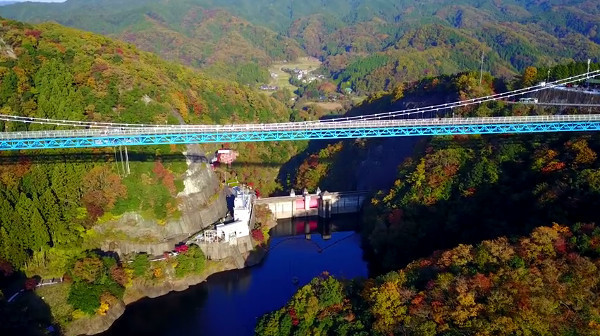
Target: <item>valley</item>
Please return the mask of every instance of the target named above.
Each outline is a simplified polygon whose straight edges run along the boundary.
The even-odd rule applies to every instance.
[[[318,59],[309,57],[303,57],[294,61],[286,62],[276,62],[269,67],[269,71],[271,75],[271,80],[268,85],[273,87],[277,87],[277,90],[288,90],[293,93],[299,88],[290,83],[292,76],[289,71],[284,71],[284,69],[288,69],[292,70],[296,69],[311,72],[318,69],[321,65],[321,63]]]
[[[599,282],[600,230],[596,208],[600,201],[599,127],[600,7],[596,0],[548,1],[399,0],[352,1],[180,0],[68,0],[62,3],[0,3],[0,335],[156,334],[161,335],[201,332],[212,335],[594,335],[600,330]],[[277,223],[270,211],[254,206],[240,234],[222,229],[236,226],[234,186],[249,191],[250,199],[283,196],[346,191],[369,192],[359,215],[328,220],[309,218]],[[290,211],[318,211],[306,195]],[[482,125],[467,125],[462,118],[473,120],[492,118]],[[327,213],[337,205],[325,202],[319,213]],[[7,151],[15,136],[21,147]],[[207,243],[189,243],[200,234]],[[71,134],[92,133],[83,140]],[[480,97],[506,95],[483,102]],[[42,137],[50,145],[36,147]],[[280,122],[296,131],[272,125]],[[395,111],[394,119],[380,114]]]

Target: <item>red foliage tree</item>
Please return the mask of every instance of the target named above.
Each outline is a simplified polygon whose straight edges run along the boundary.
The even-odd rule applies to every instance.
[[[116,266],[111,267],[110,272],[110,274],[111,278],[121,285],[124,286],[128,283],[129,278],[128,278],[127,274],[123,268],[115,265]]]
[[[487,293],[492,287],[493,284],[491,280],[486,276],[483,274],[479,273],[474,276],[472,280],[473,282],[473,286],[479,290],[483,293]]]
[[[82,200],[88,211],[91,218],[94,219],[100,216],[106,211],[111,210],[118,198],[127,196],[127,188],[123,185],[120,177],[116,174],[112,172],[108,166],[99,166],[91,169],[83,178],[83,183],[82,187],[83,195]]]
[[[25,33],[26,36],[30,36],[36,38],[34,39],[38,39],[41,36],[42,32],[43,31],[37,30],[26,30]]]
[[[252,230],[251,234],[253,239],[258,242],[262,244],[264,242],[265,238],[263,233],[261,230],[255,229],[256,230]]]
[[[404,216],[403,210],[399,209],[394,209],[388,216],[388,220],[391,226],[396,226],[401,224],[403,219],[403,214]]]
[[[558,161],[553,161],[544,167],[542,170],[543,173],[547,173],[561,170],[565,168],[566,164],[563,162]]]
[[[24,286],[25,290],[34,290],[36,287],[38,283],[38,281],[34,278],[28,278],[25,282]]]
[[[165,176],[167,170],[162,163],[163,162],[157,161],[155,161],[153,169],[153,171],[157,176],[160,180],[161,179]]]
[[[189,248],[187,244],[186,246],[184,243],[184,245],[180,245],[175,247],[175,251],[178,253],[185,253],[187,252]]]
[[[82,200],[87,210],[89,217],[94,220],[100,217],[104,214],[104,209],[103,209],[106,205],[106,201],[102,192],[97,190],[93,190],[87,192],[83,195]]]
[[[296,326],[299,324],[299,320],[297,316],[296,312],[294,308],[290,308],[289,313],[289,314],[292,319],[292,323],[295,327]]]
[[[557,253],[558,252],[560,254],[565,254],[567,251],[567,244],[564,238],[560,237],[554,242],[554,247]]]
[[[65,273],[62,278],[63,280],[63,282],[70,283],[74,282],[73,281],[73,279],[69,274]]]
[[[11,264],[5,260],[1,259],[0,260],[0,273],[7,277],[12,275],[14,271],[14,270]]]
[[[161,161],[155,161],[153,171],[156,175],[162,182],[164,186],[168,189],[171,194],[173,194],[176,192],[176,188],[174,182],[174,176],[171,171],[165,168]]]
[[[174,181],[174,176],[168,169],[162,181],[164,186],[168,189],[171,194],[175,194],[176,192],[176,187]]]

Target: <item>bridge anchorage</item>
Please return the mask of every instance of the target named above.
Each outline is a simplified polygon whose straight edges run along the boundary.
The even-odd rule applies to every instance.
[[[22,132],[0,132],[0,150],[112,147],[139,145],[207,143],[270,141],[334,139],[406,136],[517,133],[592,131],[600,131],[600,114],[525,116],[512,117],[432,118],[430,117],[458,108],[494,101],[502,101],[548,89],[561,88],[565,85],[600,75],[598,70],[548,83],[544,83],[531,87],[483,97],[425,107],[367,115],[314,121],[279,123],[219,125],[159,125],[104,123],[24,117],[0,114],[0,120],[12,122],[42,124],[75,128],[67,130],[34,131]],[[590,104],[570,103],[589,107]]]

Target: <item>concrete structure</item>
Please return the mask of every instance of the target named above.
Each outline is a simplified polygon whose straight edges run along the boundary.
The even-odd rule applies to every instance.
[[[276,219],[282,219],[313,216],[318,216],[329,219],[332,215],[339,214],[356,213],[360,211],[364,202],[367,198],[369,192],[361,191],[353,192],[337,192],[331,193],[327,192],[323,192],[319,194],[305,194],[296,196],[292,193],[295,196],[272,197],[268,198],[259,199],[254,203],[260,205],[266,205],[271,211],[275,215]]]
[[[236,187],[232,189],[235,196],[234,201],[233,216],[234,220],[228,223],[224,223],[216,225],[216,233],[217,237],[222,238],[224,242],[234,244],[236,239],[250,235],[250,220],[254,195],[249,189]]]
[[[233,221],[220,223],[215,225],[214,229],[202,231],[186,242],[186,244],[195,244],[199,246],[208,259],[217,260],[233,257],[237,267],[244,268],[244,260],[243,255],[253,250],[252,240],[250,236],[250,228],[253,223],[252,209],[255,196],[253,191],[244,187],[233,187],[232,192],[235,197],[233,207]]]

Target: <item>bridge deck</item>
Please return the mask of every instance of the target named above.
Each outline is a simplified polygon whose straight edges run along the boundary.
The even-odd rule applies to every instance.
[[[474,134],[519,133],[577,131],[600,131],[600,114],[588,114],[586,115],[557,115],[494,117],[402,119],[386,120],[346,120],[330,122],[320,121],[293,123],[250,124],[230,125],[181,125],[149,127],[64,130],[20,132],[0,132],[0,150],[103,147],[125,145],[177,144],[198,143],[298,140],[333,139],[372,137],[435,135]]]

